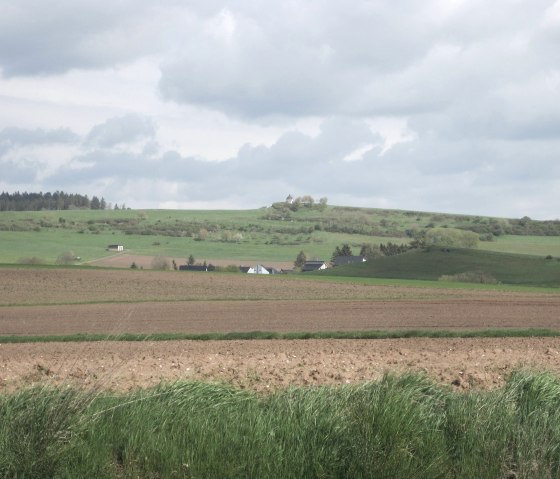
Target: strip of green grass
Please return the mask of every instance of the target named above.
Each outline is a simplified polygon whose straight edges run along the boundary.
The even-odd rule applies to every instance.
[[[335,274],[328,276],[333,272],[327,270],[327,273],[304,273],[296,275],[288,275],[289,279],[316,281],[335,283],[343,283],[367,285],[388,286],[414,288],[424,288],[454,290],[468,290],[510,292],[536,293],[553,294],[560,294],[560,288],[534,285],[502,284],[486,284],[442,281],[425,279],[407,279],[359,276],[361,275],[351,276],[352,272],[347,276],[343,274]]]
[[[384,339],[415,338],[497,338],[520,337],[560,337],[560,330],[529,328],[531,329],[489,329],[469,331],[433,330],[389,330],[321,332],[290,332],[286,333],[259,331],[250,332],[204,333],[195,334],[177,333],[134,334],[130,333],[113,335],[91,334],[56,335],[40,336],[0,336],[0,344],[19,343],[60,342],[87,342],[110,341],[159,341],[182,340],[207,341],[246,340],[297,340],[320,339],[365,339],[369,340]]]
[[[458,393],[418,375],[386,376],[376,382],[335,387],[293,388],[263,395],[229,386],[196,382],[180,382],[122,394],[75,390],[67,387],[28,389],[0,397],[0,477],[65,478],[243,478],[382,478],[393,479],[552,478],[560,475],[560,378],[549,374],[518,371],[511,376],[503,388],[486,392]]]
[[[437,281],[441,276],[476,271],[482,271],[492,276],[500,283],[525,286],[560,287],[560,261],[553,259],[548,260],[542,257],[466,249],[448,249],[413,251],[404,254],[380,258],[356,265],[341,266],[307,274],[334,276],[371,277],[393,279],[426,280]]]

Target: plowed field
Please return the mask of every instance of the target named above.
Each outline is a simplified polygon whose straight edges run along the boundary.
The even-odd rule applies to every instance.
[[[425,288],[325,282],[302,279],[204,273],[58,269],[0,269],[0,335],[54,335],[84,332],[117,333],[129,332],[150,334],[160,332],[328,331],[386,329],[418,329],[560,328],[560,294],[524,293],[459,289]],[[125,343],[76,343],[0,344],[0,386],[9,389],[33,383],[71,381],[86,385],[98,381],[110,388],[125,389],[181,378],[227,381],[246,387],[269,389],[295,384],[342,383],[375,379],[385,371],[422,371],[445,382],[452,382],[458,387],[491,387],[501,382],[504,375],[520,364],[560,371],[560,339],[529,338],[525,339],[430,339],[374,340],[229,341],[209,342],[184,341]]]

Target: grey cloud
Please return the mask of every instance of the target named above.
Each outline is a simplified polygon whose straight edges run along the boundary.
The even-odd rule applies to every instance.
[[[0,156],[0,161],[1,181],[10,184],[21,184],[30,183],[34,181],[37,175],[37,165],[31,161],[25,160],[14,161],[12,160],[2,160]]]
[[[28,129],[13,127],[8,127],[0,131],[0,158],[9,151],[15,148],[21,147],[41,145],[62,144],[74,144],[79,142],[80,138],[77,134],[66,128],[61,128],[49,130],[41,129]]]
[[[306,7],[284,2],[273,4],[265,14],[257,12],[252,2],[237,2],[226,11],[231,30],[225,39],[213,31],[220,28],[220,21],[211,29],[201,27],[194,31],[181,56],[171,58],[163,64],[160,88],[166,98],[180,102],[198,104],[247,118],[281,115],[291,116],[345,114],[363,115],[392,114],[408,114],[445,109],[463,98],[490,97],[504,85],[522,83],[537,71],[550,69],[550,58],[541,51],[543,47],[532,40],[539,31],[543,15],[554,0],[540,0],[532,5],[477,2],[468,3],[446,16],[437,11],[444,7],[441,2],[388,4],[384,2],[353,2],[352,7],[335,3],[311,3]]]
[[[31,0],[6,1],[0,8],[0,65],[3,75],[7,77],[63,73],[74,68],[101,68],[136,58],[154,51],[157,40],[158,29],[153,25],[159,9],[148,2],[127,0],[119,2],[85,0],[77,2],[70,0],[58,0],[54,2],[38,2]]]
[[[111,118],[101,124],[94,126],[85,139],[85,144],[89,146],[102,147],[111,147],[119,144],[132,142],[140,139],[149,138],[153,138],[155,134],[155,129],[153,121],[149,118],[135,114],[129,114],[121,117]]]
[[[209,162],[195,157],[185,157],[174,151],[168,151],[159,157],[100,149],[75,157],[73,165],[64,168],[48,179],[49,184],[57,188],[109,181],[117,192],[125,184],[149,182],[175,185],[167,201],[236,201],[235,205],[270,204],[288,193],[330,197],[330,203],[364,205],[390,205],[397,208],[463,213],[507,215],[517,217],[526,214],[537,217],[553,213],[553,207],[541,208],[538,213],[524,206],[533,204],[535,195],[546,196],[546,204],[554,205],[560,202],[558,183],[560,176],[560,143],[547,140],[512,141],[491,139],[475,143],[445,140],[437,136],[424,135],[412,141],[397,144],[384,154],[380,154],[379,139],[362,121],[342,118],[332,118],[322,124],[318,136],[310,136],[296,131],[285,133],[271,146],[245,145],[234,158],[220,162]],[[344,161],[345,156],[356,150],[373,144],[360,160]]]
[[[12,127],[8,127],[0,131],[0,142],[5,142],[15,146],[20,146],[46,144],[69,144],[79,142],[79,136],[67,128],[62,128],[46,130],[40,128],[31,130],[22,128]]]

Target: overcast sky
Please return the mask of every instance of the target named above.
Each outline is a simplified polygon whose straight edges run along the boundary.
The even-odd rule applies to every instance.
[[[545,219],[560,218],[560,0],[352,0],[289,0],[277,2],[250,0],[153,0],[0,0],[0,191],[63,191],[94,195],[135,208],[258,208],[291,195],[325,197],[333,204]]]

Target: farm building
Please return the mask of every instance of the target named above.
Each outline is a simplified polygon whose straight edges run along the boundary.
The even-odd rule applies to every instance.
[[[333,266],[338,266],[352,264],[356,264],[366,262],[366,258],[363,256],[336,256],[333,262]]]
[[[270,271],[266,268],[263,266],[259,264],[257,264],[257,265],[251,268],[246,272],[249,274],[266,274],[266,275],[270,274]]]
[[[322,270],[327,268],[327,266],[325,262],[321,260],[317,260],[313,261],[307,261],[303,266],[301,271],[304,272],[314,271],[318,270]]]
[[[279,270],[273,267],[266,267],[262,265],[258,264],[256,266],[252,267],[244,266],[240,266],[239,269],[241,272],[249,274],[279,274],[283,273]]]
[[[108,245],[107,249],[110,251],[115,251],[120,252],[124,251],[124,246],[119,244],[111,244],[113,245]]]

